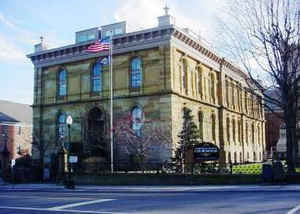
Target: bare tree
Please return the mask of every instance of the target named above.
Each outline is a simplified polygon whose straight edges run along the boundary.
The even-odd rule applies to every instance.
[[[137,134],[132,128],[132,118],[130,114],[123,113],[118,116],[114,124],[114,132],[116,140],[126,153],[127,155],[135,158],[139,165],[143,169],[146,163],[151,159],[153,159],[153,155],[160,155],[159,153],[167,152],[171,153],[171,141],[170,128],[165,121],[157,120],[142,120],[141,135]],[[156,150],[154,151],[154,147]]]
[[[39,167],[41,171],[40,172],[42,176],[42,170],[44,166],[44,159],[46,155],[48,150],[49,150],[51,143],[54,143],[51,141],[42,139],[40,135],[38,134],[39,132],[34,130],[33,132],[32,139],[32,154],[38,154],[39,156],[39,160],[38,158],[39,163]],[[54,139],[52,138],[50,137],[50,139]]]
[[[221,46],[224,54],[242,66],[247,71],[249,78],[248,83],[252,91],[263,93],[266,107],[272,111],[274,109],[269,105],[275,106],[283,111],[283,119],[287,128],[287,153],[288,173],[295,173],[295,166],[297,146],[296,131],[296,126],[299,114],[298,99],[299,101],[300,59],[300,0],[228,0],[229,4],[229,10],[224,14],[222,24],[222,41]],[[278,95],[277,97],[270,96],[267,92],[269,88],[277,91]]]

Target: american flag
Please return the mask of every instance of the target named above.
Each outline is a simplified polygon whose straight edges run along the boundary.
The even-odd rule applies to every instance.
[[[91,53],[95,53],[107,50],[111,49],[110,48],[110,44],[108,40],[106,39],[101,39],[103,40],[98,40],[93,44],[92,44],[88,47],[86,51]]]

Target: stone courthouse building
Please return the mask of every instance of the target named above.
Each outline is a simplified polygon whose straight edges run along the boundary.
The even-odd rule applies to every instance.
[[[248,75],[215,53],[196,36],[187,29],[181,29],[175,25],[175,20],[168,12],[166,7],[166,14],[158,18],[158,26],[150,29],[126,33],[126,22],[122,22],[77,32],[75,44],[48,50],[43,40],[35,48],[35,52],[28,55],[34,65],[34,133],[40,140],[51,145],[45,153],[49,156],[55,153],[62,142],[68,141],[67,129],[65,122],[68,115],[72,115],[73,121],[71,128],[71,145],[76,144],[80,151],[85,151],[85,145],[97,143],[101,144],[96,155],[109,162],[110,105],[109,98],[110,94],[109,65],[100,64],[102,58],[109,55],[108,51],[97,53],[89,53],[85,50],[98,39],[113,34],[113,90],[114,134],[121,130],[126,130],[136,136],[136,144],[147,142],[146,135],[159,136],[160,143],[152,146],[144,147],[151,151],[149,161],[162,162],[170,158],[178,141],[178,135],[182,127],[183,107],[190,108],[194,117],[194,121],[200,128],[201,141],[215,143],[221,150],[220,162],[247,162],[262,161],[265,144],[264,117],[264,112],[261,95],[251,93],[246,82]],[[130,155],[129,149],[125,148],[130,140],[122,144],[126,136],[123,132],[122,138],[114,137],[114,162],[126,161]],[[129,129],[119,127],[125,126],[129,119]],[[151,127],[148,131],[143,130],[145,126]]]

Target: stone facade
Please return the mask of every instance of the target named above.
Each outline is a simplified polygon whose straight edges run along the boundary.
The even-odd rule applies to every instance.
[[[149,135],[160,136],[160,144],[152,147],[146,147],[150,150],[155,147],[148,160],[162,162],[169,159],[177,145],[178,135],[182,125],[183,106],[191,109],[196,123],[200,129],[202,141],[216,143],[221,149],[221,162],[233,162],[262,161],[265,146],[264,115],[261,95],[255,94],[249,90],[245,81],[248,76],[228,62],[216,55],[198,40],[173,25],[166,25],[151,29],[126,34],[113,37],[113,81],[114,101],[113,105],[114,119],[114,133],[120,126],[122,117],[127,114],[131,114],[132,109],[137,106],[143,110],[143,127],[150,124]],[[78,143],[84,147],[88,140],[86,136],[89,128],[89,113],[96,108],[103,114],[103,134],[105,138],[109,138],[109,115],[110,111],[109,94],[109,65],[103,65],[102,82],[102,89],[96,94],[91,92],[91,74],[93,66],[96,60],[107,55],[107,52],[92,54],[85,52],[86,48],[93,42],[87,42],[49,50],[44,50],[29,55],[35,67],[34,96],[34,133],[39,137],[41,141],[48,142],[50,146],[47,152],[48,156],[56,152],[61,143],[58,137],[58,115],[63,112],[73,117],[73,124],[71,128],[71,143]],[[131,88],[131,69],[130,64],[134,58],[139,58],[142,64],[141,75],[141,85],[137,88]],[[128,160],[128,155],[122,147],[121,140],[116,137],[114,144],[115,162]],[[58,72],[62,69],[67,70],[66,96],[58,96]]]

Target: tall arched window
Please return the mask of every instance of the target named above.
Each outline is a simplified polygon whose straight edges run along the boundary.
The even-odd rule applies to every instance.
[[[213,113],[211,117],[212,121],[212,140],[215,141],[216,141],[216,118],[214,114]]]
[[[200,110],[198,113],[199,125],[199,131],[200,139],[204,140],[203,139],[203,114]]]
[[[132,124],[132,128],[134,132],[136,135],[137,136],[141,137],[141,132],[143,120],[143,113],[141,109],[141,108],[136,106],[136,107],[133,108],[131,112]]]
[[[66,70],[64,69],[62,70],[60,70],[58,74],[58,95],[61,96],[65,96],[66,94],[66,87],[67,89],[66,84],[67,86],[66,77]]]
[[[227,79],[225,84],[226,94],[226,101],[228,107],[229,105],[229,83]]]
[[[231,154],[232,153],[228,152],[228,162],[231,163],[232,162],[231,158]]]
[[[232,128],[233,136],[232,134],[233,138],[233,141],[236,142],[236,136],[235,123],[235,119],[232,119]]]
[[[237,163],[237,154],[238,153],[234,152],[234,163]]]
[[[235,108],[235,87],[234,83],[231,83],[231,89],[232,103],[232,107]]]
[[[248,95],[246,91],[245,90],[244,102],[246,113],[248,113]]]
[[[248,145],[249,140],[249,136],[248,123],[246,122],[245,134],[246,140],[246,144]]]
[[[187,66],[186,61],[187,60],[183,59],[181,64],[181,68],[182,84],[182,88],[185,93],[187,93]]]
[[[93,68],[91,78],[92,92],[98,92],[102,90],[102,64],[100,62],[96,62],[93,66]]]
[[[254,122],[252,125],[252,144],[256,143],[255,142],[255,131]]]
[[[61,115],[60,113],[57,119],[57,134],[59,139],[63,139],[65,137],[66,121],[66,117],[65,113],[61,113]]]
[[[203,96],[203,91],[202,76],[202,70],[201,66],[198,66],[198,79],[197,77],[198,83],[197,81],[198,91],[199,92],[201,99]]]
[[[230,121],[228,117],[226,120],[226,122],[227,128],[226,126],[227,132],[227,140],[230,145]]]
[[[130,69],[130,87],[133,88],[137,88],[141,87],[142,79],[142,70],[141,59],[137,57],[133,59],[132,58]]]
[[[214,74],[211,73],[210,76],[210,92],[213,102],[215,102],[215,81]]]
[[[241,145],[241,122],[242,121],[238,120],[238,126],[237,124],[238,128],[238,140]]]
[[[257,143],[260,144],[260,136],[261,138],[260,133],[260,127],[258,124],[257,129]]]

